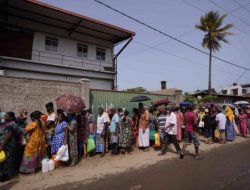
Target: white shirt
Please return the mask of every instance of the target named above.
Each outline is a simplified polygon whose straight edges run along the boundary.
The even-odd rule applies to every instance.
[[[225,130],[226,122],[226,116],[222,113],[218,113],[216,116],[216,121],[218,121],[217,128],[220,130]]]
[[[53,111],[52,113],[48,115],[47,120],[48,121],[56,121],[56,115]]]
[[[165,128],[167,128],[166,131],[168,134],[172,135],[176,135],[177,133],[177,124],[176,126],[177,122],[177,118],[176,116],[172,111],[170,115],[167,115],[166,119]],[[166,127],[170,125],[171,124],[172,126],[168,128]]]
[[[104,123],[108,122],[107,121],[106,116],[105,118],[105,114],[100,115],[102,116],[98,115],[97,122],[97,133],[100,134],[103,132],[104,127]]]

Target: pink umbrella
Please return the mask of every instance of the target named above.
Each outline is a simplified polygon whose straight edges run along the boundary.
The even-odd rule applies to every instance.
[[[63,110],[67,112],[75,113],[79,113],[80,112],[85,108],[86,108],[85,104],[82,98],[71,94],[65,94],[57,98],[56,99],[56,104],[58,108]]]

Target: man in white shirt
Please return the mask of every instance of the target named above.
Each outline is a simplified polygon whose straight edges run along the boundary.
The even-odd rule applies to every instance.
[[[171,141],[174,145],[176,149],[177,153],[180,153],[180,147],[178,142],[176,138],[177,130],[177,118],[172,107],[171,108],[167,108],[167,113],[165,125],[166,136],[164,137],[161,151],[160,155],[162,155],[166,154],[168,148],[171,143]]]
[[[225,139],[225,133],[226,121],[226,117],[224,113],[223,115],[221,108],[217,107],[217,110],[218,114],[216,116],[217,129],[219,130],[220,134],[220,140],[219,138],[220,143],[224,143],[226,142]]]

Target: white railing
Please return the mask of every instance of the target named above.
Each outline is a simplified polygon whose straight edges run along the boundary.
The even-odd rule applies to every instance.
[[[54,63],[63,65],[80,67],[91,70],[100,71],[114,71],[113,67],[112,60],[106,61],[93,60],[85,58],[71,56],[59,54],[57,53],[44,51],[32,50],[32,60],[37,61],[39,61],[49,63]],[[105,69],[105,67],[109,68],[109,70]]]

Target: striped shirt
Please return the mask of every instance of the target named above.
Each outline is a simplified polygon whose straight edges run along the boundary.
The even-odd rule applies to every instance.
[[[160,132],[162,130],[165,130],[166,116],[165,114],[160,114],[157,119],[158,124]]]

